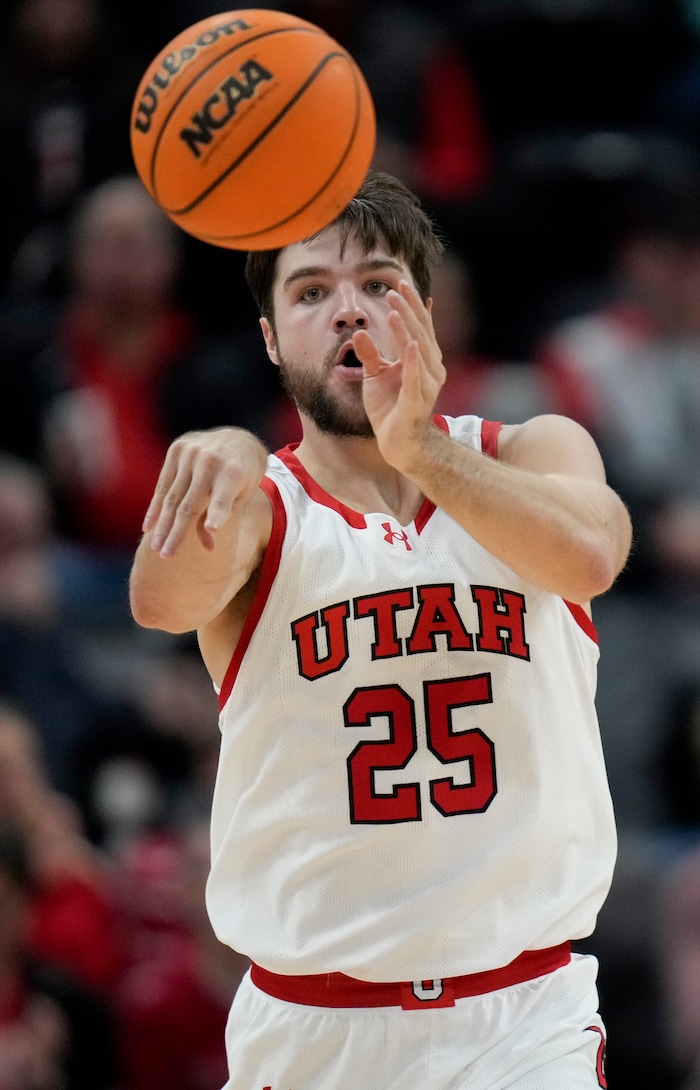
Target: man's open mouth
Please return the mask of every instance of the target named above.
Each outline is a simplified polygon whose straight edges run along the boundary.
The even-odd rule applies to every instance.
[[[355,368],[361,368],[362,364],[357,357],[353,349],[349,349],[340,362],[343,366]]]

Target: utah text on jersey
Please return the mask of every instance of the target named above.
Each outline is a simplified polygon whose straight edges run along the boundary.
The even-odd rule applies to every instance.
[[[468,632],[456,606],[454,584],[437,584],[392,590],[337,603],[294,621],[291,626],[301,676],[311,681],[340,670],[349,658],[348,625],[358,623],[366,630],[371,660],[438,652],[437,636],[443,636],[448,650],[479,651],[530,659],[525,630],[526,602],[522,594],[500,588],[477,586],[470,587],[479,618],[478,631]],[[423,812],[419,784],[401,785],[391,795],[377,793],[374,778],[378,768],[404,768],[417,749],[414,703],[399,685],[356,688],[343,707],[345,727],[369,726],[371,716],[386,715],[392,720],[392,737],[383,744],[360,742],[348,758],[351,822],[387,822],[420,820]],[[482,812],[492,803],[497,791],[493,742],[479,729],[453,731],[452,710],[492,702],[491,679],[487,672],[429,682],[424,686],[429,750],[446,764],[464,760],[470,769],[470,783],[456,785],[453,778],[430,781],[430,802],[443,816]],[[413,616],[411,632],[405,640],[397,635],[397,614],[410,610]],[[318,640],[323,631],[325,647],[322,654]]]

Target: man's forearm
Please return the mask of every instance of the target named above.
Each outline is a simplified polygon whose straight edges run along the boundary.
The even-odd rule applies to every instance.
[[[404,470],[429,498],[448,513],[486,549],[530,582],[576,602],[585,602],[608,589],[623,565],[629,548],[629,520],[623,503],[602,479],[597,480],[550,473],[535,472],[492,459],[463,446],[435,427],[422,445],[420,453]]]

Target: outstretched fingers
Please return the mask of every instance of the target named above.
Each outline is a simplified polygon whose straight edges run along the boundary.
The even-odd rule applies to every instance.
[[[425,366],[433,377],[439,377],[442,367],[442,355],[435,336],[431,315],[415,286],[404,279],[399,285],[399,290],[390,292],[389,299],[394,314],[400,318],[400,323],[393,319],[395,333],[403,327],[404,344],[408,346],[409,341],[415,341],[417,345]]]
[[[203,525],[204,529],[209,532],[214,533],[226,523],[232,514],[236,502],[249,494],[249,479],[243,468],[229,463],[224,463],[218,466],[211,483],[210,498]]]
[[[144,533],[155,530],[160,521],[166,497],[169,495],[177,474],[178,462],[178,455],[175,443],[168,451],[142,524],[142,529]]]
[[[145,529],[152,527],[151,546],[164,557],[172,555],[180,545],[191,526],[195,523],[202,544],[209,549],[213,549],[215,533],[229,518],[240,489],[236,473],[218,457],[210,453],[200,453],[184,445],[180,450],[175,446],[168,454],[144,524]]]
[[[190,525],[201,515],[208,492],[201,471],[198,471],[192,457],[185,452],[178,462],[175,473],[161,498],[159,514],[152,533],[151,542],[152,548],[164,556],[172,555],[182,541]]]

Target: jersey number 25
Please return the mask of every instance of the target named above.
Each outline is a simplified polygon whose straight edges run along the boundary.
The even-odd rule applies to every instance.
[[[357,688],[344,705],[345,727],[369,727],[374,717],[387,718],[389,725],[389,737],[380,741],[361,741],[347,759],[351,818],[352,823],[391,823],[421,820],[421,783],[395,784],[390,794],[376,791],[375,774],[379,771],[404,769],[418,749],[415,702],[398,684]],[[497,791],[494,749],[493,743],[479,728],[459,731],[453,730],[452,713],[455,708],[492,703],[490,673],[424,682],[423,689],[427,746],[443,765],[467,762],[470,774],[468,784],[456,784],[453,777],[447,776],[429,781],[431,803],[444,817],[482,812],[488,808]]]

